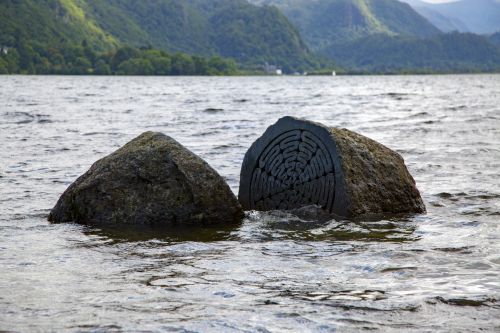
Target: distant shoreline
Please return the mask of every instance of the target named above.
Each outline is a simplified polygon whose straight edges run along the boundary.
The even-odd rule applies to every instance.
[[[416,72],[394,73],[361,73],[351,72],[337,73],[336,75],[318,74],[296,75],[292,74],[274,75],[262,73],[250,74],[240,73],[228,75],[128,75],[112,74],[108,75],[96,74],[28,74],[24,73],[8,74],[0,74],[0,77],[11,77],[15,76],[48,77],[114,77],[181,77],[228,77],[277,77],[275,78],[284,77],[295,77],[299,78],[308,77],[325,77],[348,76],[417,76],[448,75],[499,75],[500,71],[496,71],[492,72],[446,72],[426,73]]]

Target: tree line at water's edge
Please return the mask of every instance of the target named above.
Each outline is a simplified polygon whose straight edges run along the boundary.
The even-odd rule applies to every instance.
[[[186,54],[181,52],[171,53],[149,47],[139,47],[123,46],[107,51],[97,51],[84,41],[81,45],[66,44],[51,47],[35,42],[29,43],[20,41],[9,47],[0,47],[0,74],[82,75],[196,75],[205,76],[255,74],[264,73],[263,68],[256,65],[251,67],[237,62],[233,59],[218,56],[206,57]],[[422,74],[500,72],[500,48],[485,42],[481,44],[469,40],[477,37],[467,34],[455,33],[436,37],[432,40],[382,36],[370,36],[349,46],[338,45],[330,51],[341,67],[334,66],[332,62],[324,61],[321,66],[309,67],[309,74],[331,75],[333,68],[340,74],[405,74],[418,73]],[[455,52],[450,56],[446,50],[455,46]]]
[[[216,56],[210,57],[193,56],[183,53],[168,53],[164,51],[150,48],[137,48],[126,46],[103,52],[97,52],[85,42],[80,45],[63,45],[55,47],[48,47],[41,44],[18,41],[15,47],[0,49],[0,74],[50,74],[73,75],[233,75],[238,73],[237,65],[233,60]]]

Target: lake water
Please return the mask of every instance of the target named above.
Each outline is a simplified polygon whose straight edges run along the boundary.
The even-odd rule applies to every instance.
[[[148,78],[144,77],[44,77],[0,76],[0,330],[27,332],[39,331],[218,332],[355,332],[362,331],[401,332],[500,332],[500,75],[473,75],[469,76],[309,77]],[[147,129],[170,135],[209,162],[237,193],[240,167],[246,150],[271,124],[284,115],[299,116],[333,126],[350,128],[401,152],[425,200],[429,214],[375,222],[313,221],[282,212],[264,213],[250,212],[240,227],[229,230],[203,230],[156,234],[142,230],[133,231],[105,230],[72,224],[50,224],[45,219],[62,192],[96,160],[106,155]]]

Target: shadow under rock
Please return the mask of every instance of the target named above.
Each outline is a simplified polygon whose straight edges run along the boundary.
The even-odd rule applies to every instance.
[[[233,231],[237,229],[239,225],[223,226],[178,226],[166,228],[157,226],[143,225],[118,225],[114,226],[88,226],[88,228],[84,233],[88,235],[92,235],[109,238],[115,242],[134,242],[155,240],[169,242],[184,242],[188,241],[195,242],[213,242],[229,240]]]
[[[325,212],[316,206],[308,206],[299,209],[284,211],[277,210],[264,212],[252,211],[246,213],[246,223],[254,223],[257,230],[253,230],[254,236],[260,235],[264,239],[283,239],[313,241],[365,241],[388,242],[402,242],[415,241],[419,239],[415,232],[418,226],[412,219],[411,215],[376,217],[354,220],[341,219]]]

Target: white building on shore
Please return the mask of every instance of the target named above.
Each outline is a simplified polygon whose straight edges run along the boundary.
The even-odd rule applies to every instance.
[[[268,74],[273,75],[282,75],[283,73],[281,69],[277,66],[275,65],[271,65],[266,62],[263,67],[264,71]]]

